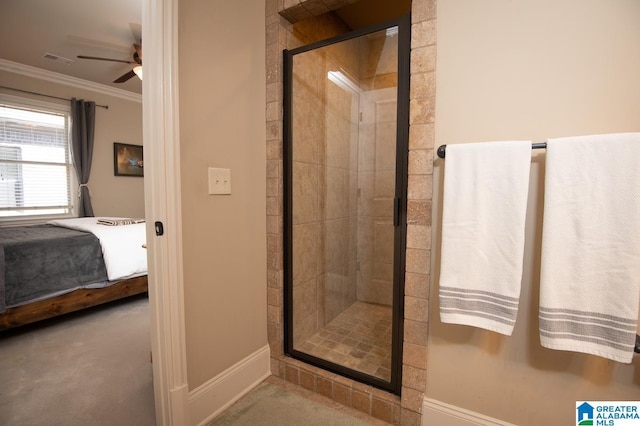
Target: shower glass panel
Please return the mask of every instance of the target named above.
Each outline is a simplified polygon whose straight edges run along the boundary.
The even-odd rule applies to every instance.
[[[399,225],[405,208],[406,164],[407,102],[400,96],[403,107],[399,113],[399,94],[407,91],[404,63],[406,54],[398,47],[403,43],[399,31],[409,40],[402,23],[407,19],[373,30],[359,32],[285,53],[287,74],[285,84],[285,223],[286,349],[290,355],[359,380],[396,391],[400,373],[402,273],[405,227]]]

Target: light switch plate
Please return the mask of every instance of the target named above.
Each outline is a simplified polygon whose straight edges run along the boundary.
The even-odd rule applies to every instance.
[[[230,169],[219,168],[215,168],[209,167],[208,172],[209,194],[212,195],[227,195],[231,194],[231,184]]]

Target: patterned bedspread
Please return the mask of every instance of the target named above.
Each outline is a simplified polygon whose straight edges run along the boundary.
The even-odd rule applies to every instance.
[[[0,314],[7,308],[86,287],[103,287],[109,284],[99,241],[93,234],[50,225],[35,225],[31,226],[9,227],[0,228]]]

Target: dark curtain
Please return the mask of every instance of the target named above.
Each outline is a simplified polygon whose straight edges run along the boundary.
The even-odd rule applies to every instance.
[[[90,192],[87,184],[90,175],[94,142],[95,118],[95,102],[91,102],[72,98],[71,103],[72,125],[72,159],[79,184],[78,191],[79,200],[78,207],[78,217],[90,217],[94,216],[90,196]]]

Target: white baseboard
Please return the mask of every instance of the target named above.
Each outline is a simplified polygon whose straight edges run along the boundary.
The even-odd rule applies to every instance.
[[[190,392],[188,399],[190,425],[204,425],[247,393],[270,375],[270,353],[269,346],[267,345],[245,358],[212,379]]]
[[[424,398],[423,403],[422,426],[515,426],[515,425],[468,410],[432,399],[428,398]]]

